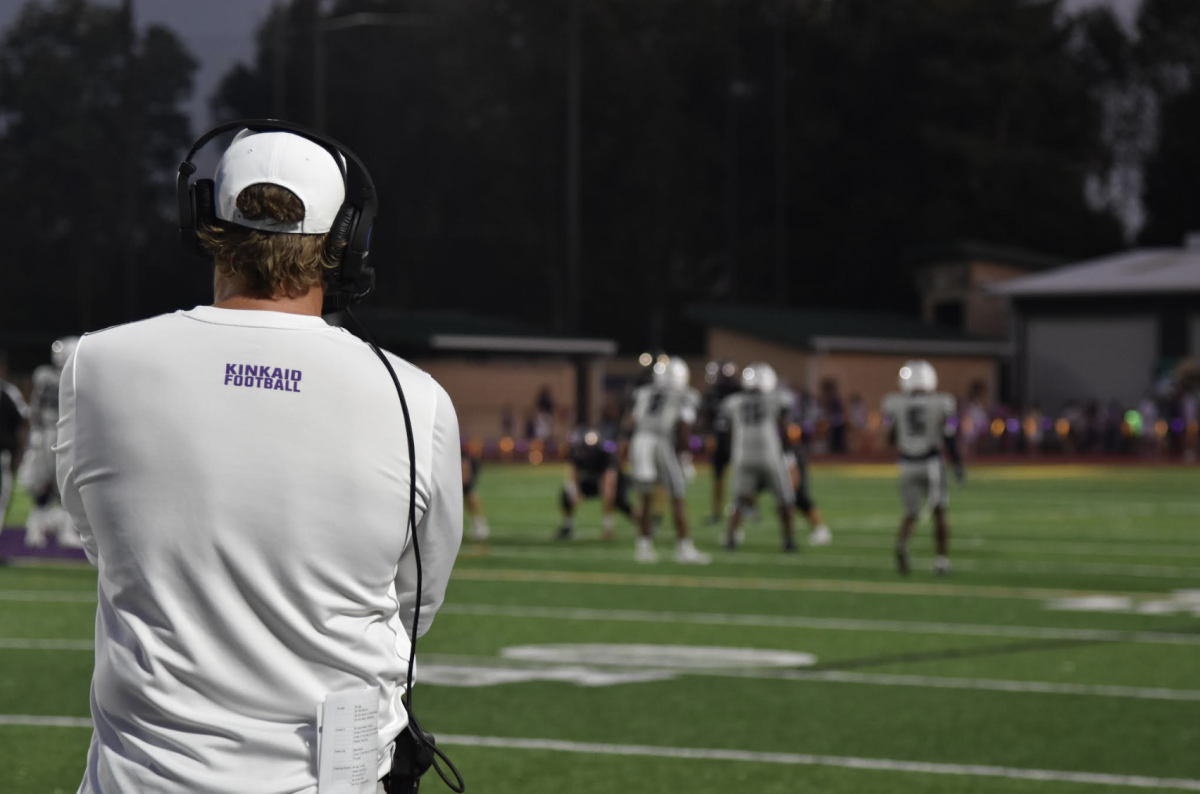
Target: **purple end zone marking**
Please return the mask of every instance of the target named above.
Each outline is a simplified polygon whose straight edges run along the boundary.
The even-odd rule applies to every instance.
[[[53,536],[48,537],[46,546],[41,548],[30,548],[25,543],[25,527],[4,527],[0,534],[0,558],[13,559],[21,558],[28,559],[49,559],[86,561],[86,555],[82,548],[65,548],[58,545],[57,538]]]

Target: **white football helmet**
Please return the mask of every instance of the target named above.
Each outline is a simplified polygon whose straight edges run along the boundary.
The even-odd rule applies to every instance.
[[[655,385],[664,386],[669,385],[669,369],[670,359],[665,355],[660,355],[654,362],[651,369],[653,382]]]
[[[755,390],[763,392],[772,392],[777,388],[778,382],[777,374],[770,364],[763,362],[755,362],[748,365],[742,372],[742,387],[748,390]]]
[[[54,367],[60,370],[64,368],[71,355],[74,351],[78,344],[79,338],[75,336],[67,336],[59,339],[53,342],[51,348],[51,360]]]
[[[924,360],[909,360],[900,370],[898,380],[901,391],[905,393],[922,392],[935,392],[939,383],[936,371],[930,363]]]
[[[675,357],[671,357],[667,368],[668,382],[671,388],[682,390],[690,388],[690,370],[685,360]]]

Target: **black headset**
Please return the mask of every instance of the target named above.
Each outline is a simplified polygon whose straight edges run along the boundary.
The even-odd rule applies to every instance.
[[[216,221],[214,182],[210,179],[189,180],[197,170],[192,160],[197,151],[214,138],[235,130],[247,129],[256,132],[288,132],[307,139],[329,152],[341,170],[345,186],[345,199],[327,235],[327,248],[332,252],[341,251],[334,257],[339,264],[327,273],[323,314],[335,313],[357,303],[371,291],[375,284],[375,272],[369,261],[371,234],[378,204],[374,183],[362,162],[354,153],[337,141],[318,132],[290,122],[272,119],[248,119],[226,122],[211,129],[193,143],[179,166],[177,180],[181,243],[186,250],[206,257],[197,233],[200,226]]]

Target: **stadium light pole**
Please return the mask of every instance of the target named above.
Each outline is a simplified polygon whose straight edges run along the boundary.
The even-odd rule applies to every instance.
[[[286,86],[287,82],[286,67],[286,7],[283,0],[276,0],[273,4],[272,13],[274,20],[272,27],[272,47],[273,51],[272,76],[272,115],[278,119],[283,119],[286,114]]]
[[[436,23],[437,17],[429,14],[359,12],[340,17],[324,18],[321,12],[322,0],[313,0],[313,59],[314,63],[313,98],[313,128],[326,132],[327,114],[327,34],[362,27],[380,27],[407,28],[426,27]]]
[[[138,125],[124,136],[122,147],[122,158],[127,175],[135,172],[136,152],[140,118],[137,100],[135,82],[136,32],[133,0],[123,0],[120,10],[121,27],[122,85],[120,100],[122,107],[122,112],[127,124]],[[137,319],[138,289],[138,259],[141,247],[138,234],[135,187],[132,178],[121,181],[120,195],[121,217],[124,226],[125,264],[125,313],[127,321]],[[86,327],[90,327],[90,294],[85,312]]]
[[[787,211],[788,186],[787,181],[786,98],[786,15],[788,0],[776,0],[776,14],[774,36],[775,93],[774,127],[776,151],[775,218],[775,268],[777,301],[782,305],[787,306],[789,289]]]
[[[571,0],[569,12],[568,26],[566,178],[566,222],[567,260],[562,330],[577,334],[580,325],[582,268],[581,253],[581,57],[581,0]]]

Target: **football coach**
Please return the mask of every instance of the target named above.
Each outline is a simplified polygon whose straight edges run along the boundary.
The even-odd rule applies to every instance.
[[[426,632],[442,602],[462,533],[460,442],[455,408],[432,377],[395,357],[322,320],[323,306],[339,308],[366,294],[373,280],[366,253],[375,206],[374,188],[360,161],[333,140],[282,122],[247,122],[220,159],[214,179],[190,181],[194,152],[230,124],[196,141],[180,168],[181,228],[214,262],[214,303],[84,335],[62,378],[56,453],[61,496],[99,573],[91,710],[94,729],[80,791],[89,794],[293,794],[369,794],[386,789],[394,743],[410,723],[404,699],[413,638]]]

